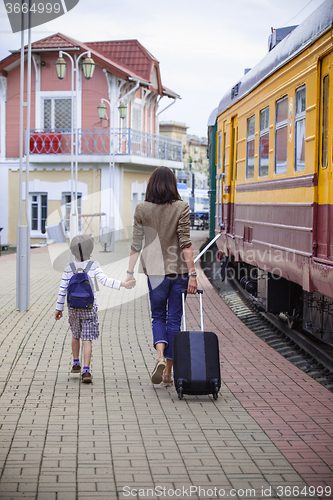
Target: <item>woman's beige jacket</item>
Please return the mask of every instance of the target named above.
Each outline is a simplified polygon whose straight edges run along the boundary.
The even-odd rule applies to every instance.
[[[133,235],[131,249],[135,252],[139,252],[142,250],[140,261],[139,272],[143,272],[150,276],[162,276],[180,274],[185,274],[188,272],[182,249],[191,246],[190,233],[189,207],[188,203],[181,201],[176,201],[170,204],[157,204],[145,201],[138,203],[134,214]]]

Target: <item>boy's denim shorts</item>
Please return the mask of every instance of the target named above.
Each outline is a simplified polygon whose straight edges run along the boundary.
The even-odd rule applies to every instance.
[[[89,341],[98,339],[99,335],[99,327],[97,311],[97,307],[95,306],[89,309],[68,308],[69,319],[68,319],[72,333],[73,337],[78,339],[85,340]]]

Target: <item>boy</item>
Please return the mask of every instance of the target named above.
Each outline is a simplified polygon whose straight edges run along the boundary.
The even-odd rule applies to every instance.
[[[94,305],[90,308],[78,308],[68,307],[69,321],[72,334],[72,344],[73,362],[72,373],[80,373],[81,369],[79,356],[80,352],[80,339],[82,340],[83,348],[84,366],[82,372],[82,382],[87,383],[92,383],[92,377],[90,371],[90,365],[92,350],[92,340],[99,338],[99,326],[98,322],[95,280],[96,279],[105,286],[118,289],[124,287],[129,289],[135,287],[135,279],[123,282],[109,278],[105,275],[97,262],[93,262],[88,272],[94,295]],[[75,267],[85,269],[87,266],[94,247],[93,239],[88,234],[82,234],[74,237],[71,242],[70,249],[76,260]],[[55,320],[59,320],[63,315],[64,308],[69,281],[74,274],[69,263],[64,270],[60,285],[55,315]]]

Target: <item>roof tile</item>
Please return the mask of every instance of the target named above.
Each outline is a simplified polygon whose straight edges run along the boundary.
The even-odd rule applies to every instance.
[[[72,39],[65,37],[62,34],[58,33],[38,41],[32,43],[31,45],[33,50],[44,49],[61,49],[80,48],[80,43]]]
[[[85,44],[104,54],[109,58],[117,61],[136,72],[140,76],[149,81],[151,73],[152,64],[157,60],[136,40],[120,40],[118,41],[90,42]]]

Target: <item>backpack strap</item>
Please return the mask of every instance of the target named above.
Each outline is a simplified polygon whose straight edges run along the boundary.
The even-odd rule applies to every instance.
[[[74,275],[76,272],[76,267],[74,263],[75,262],[70,262],[69,264]]]
[[[92,266],[94,262],[95,261],[89,261],[87,265],[86,264],[85,272],[88,273]]]
[[[94,263],[94,261],[89,261],[85,269],[85,271],[88,275],[88,273]],[[95,288],[96,291],[99,291],[99,287],[97,281],[96,276],[94,276]]]

